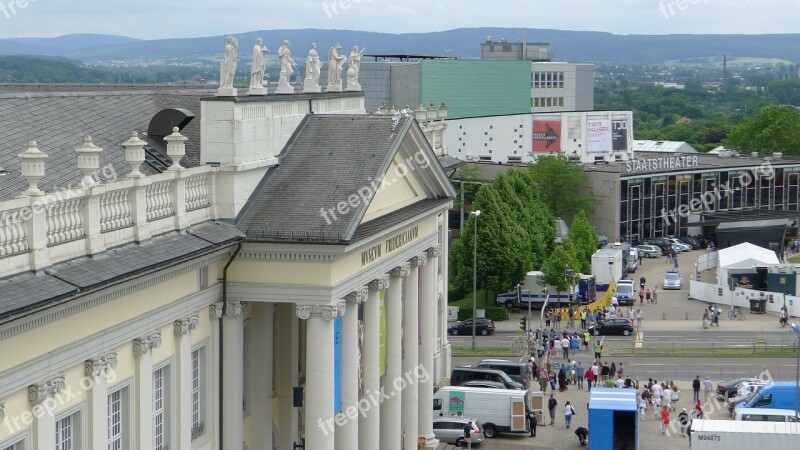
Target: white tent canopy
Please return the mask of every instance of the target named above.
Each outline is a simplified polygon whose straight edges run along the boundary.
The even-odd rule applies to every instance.
[[[743,243],[731,247],[719,250],[718,256],[717,277],[718,283],[723,284],[727,284],[730,270],[743,269],[751,269],[756,266],[761,266],[780,263],[777,256],[774,251],[748,243]]]

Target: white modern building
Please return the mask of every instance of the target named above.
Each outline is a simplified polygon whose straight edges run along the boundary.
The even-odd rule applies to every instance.
[[[593,111],[594,107],[594,65],[583,63],[533,61],[531,65],[531,112]]]
[[[0,89],[0,161],[7,175],[0,182],[0,448],[49,450],[166,449],[394,450],[416,448],[419,438],[429,450],[439,446],[431,430],[433,386],[450,374],[450,349],[446,334],[447,216],[455,192],[414,115],[365,115],[362,92],[219,97],[200,89],[92,86],[22,87]]]
[[[683,154],[688,153],[697,153],[697,150],[685,141],[668,141],[646,140],[633,140],[633,152],[654,152],[675,153],[679,153]]]
[[[562,153],[568,156],[577,158],[583,163],[626,161],[633,157],[632,144],[633,130],[632,115],[631,111],[582,111],[576,112],[507,115],[477,117],[449,120],[445,146],[450,156],[466,161],[512,164],[533,162],[538,156]]]

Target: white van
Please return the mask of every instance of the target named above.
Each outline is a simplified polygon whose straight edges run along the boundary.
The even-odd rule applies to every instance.
[[[433,417],[447,417],[461,413],[465,417],[473,418],[482,424],[484,437],[491,439],[495,437],[498,432],[514,432],[521,433],[529,431],[527,425],[526,414],[528,410],[528,392],[524,390],[477,388],[461,386],[447,386],[437,391],[433,398]]]
[[[783,409],[757,408],[739,408],[735,410],[735,415],[734,420],[751,421],[784,422],[799,422],[795,410]]]

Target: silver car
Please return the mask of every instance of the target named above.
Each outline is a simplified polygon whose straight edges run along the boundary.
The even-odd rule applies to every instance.
[[[674,289],[681,290],[681,281],[680,272],[672,270],[667,272],[663,281],[663,289],[667,290],[668,289]]]
[[[636,246],[639,253],[642,257],[651,258],[657,258],[663,255],[662,249],[654,245],[644,244]]]
[[[456,445],[456,447],[461,447],[461,443],[464,439],[464,428],[471,419],[461,416],[453,416],[449,417],[439,417],[433,419],[433,429],[436,439],[442,442]],[[471,436],[473,446],[484,441],[483,427],[478,421],[472,420],[473,424]]]

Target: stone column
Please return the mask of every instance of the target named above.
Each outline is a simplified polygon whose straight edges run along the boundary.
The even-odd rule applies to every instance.
[[[438,246],[426,250],[427,264],[420,269],[419,296],[419,320],[419,336],[420,341],[419,352],[419,360],[420,370],[414,375],[419,387],[419,408],[418,413],[419,435],[425,438],[425,449],[437,449],[439,442],[434,435],[432,426],[433,414],[433,394],[435,369],[434,364],[434,345],[436,337],[436,324],[438,315],[437,294],[437,286],[436,259],[439,254]]]
[[[32,435],[33,440],[32,448],[41,449],[53,449],[56,447],[55,424],[55,417],[52,411],[56,408],[57,403],[54,397],[64,391],[65,387],[65,379],[63,374],[59,374],[51,377],[41,382],[33,384],[28,387],[28,400],[33,406],[31,413],[33,414]]]
[[[345,303],[337,305],[296,305],[296,313],[300,319],[307,320],[306,351],[305,418],[305,450],[334,450],[335,434],[332,424],[334,413],[334,321],[339,315],[344,313]]]
[[[369,296],[364,308],[364,337],[365,345],[363,369],[364,398],[371,405],[370,394],[375,395],[380,391],[380,292],[389,286],[389,276],[385,274],[369,283]],[[359,449],[380,449],[380,407],[369,407],[359,418]]]
[[[153,398],[153,377],[152,350],[161,346],[161,332],[155,332],[133,340],[133,352],[136,357],[135,372],[135,427],[137,439],[137,444],[141,447],[152,447],[152,436],[153,418],[152,414]]]
[[[105,450],[108,446],[108,381],[112,374],[113,369],[117,366],[117,354],[113,351],[85,361],[84,368],[84,375],[92,381],[92,388],[87,391],[88,415],[88,450]]]
[[[251,404],[251,418],[253,422],[254,436],[254,442],[250,447],[254,449],[271,449],[273,436],[273,364],[281,365],[288,363],[282,357],[280,361],[274,361],[274,344],[273,340],[274,320],[274,307],[272,303],[253,304],[253,311],[251,315],[252,350],[253,356],[251,356],[253,377],[257,382],[253,383],[253,400]]]
[[[214,369],[210,371],[208,385],[211,393],[208,397],[208,401],[206,429],[210,433],[211,443],[211,447],[216,449],[221,448],[221,439],[219,426],[221,410],[221,405],[219,391],[219,368],[222,363],[221,359],[220,324],[222,317],[222,302],[217,302],[209,305],[210,331],[210,342],[208,356],[208,365]]]
[[[222,412],[224,421],[222,433],[221,447],[227,450],[242,450],[243,446],[243,321],[242,313],[244,305],[239,302],[227,302],[222,319],[223,323],[222,335],[223,339],[223,387]]]
[[[191,341],[190,332],[199,327],[199,315],[191,315],[186,318],[174,321],[174,332],[176,336],[176,378],[175,382],[176,392],[175,430],[174,434],[177,450],[191,450],[192,446],[192,380]]]
[[[358,416],[359,372],[360,366],[359,351],[358,309],[360,304],[367,300],[369,292],[367,287],[362,286],[357,290],[348,294],[345,299],[347,303],[346,312],[342,320],[341,351],[341,390],[342,410],[337,417],[335,433],[335,450],[350,450],[358,448]]]
[[[392,269],[390,273],[393,279],[387,291],[386,298],[386,314],[387,318],[386,331],[387,336],[386,355],[387,367],[384,379],[384,390],[391,398],[385,398],[381,406],[381,445],[387,450],[400,450],[402,446],[401,413],[401,405],[400,392],[395,390],[392,382],[402,377],[402,279],[410,275],[410,265],[406,263]]]
[[[419,305],[418,301],[419,279],[419,267],[425,264],[426,260],[425,253],[411,259],[411,268],[409,276],[405,278],[403,287],[404,293],[403,312],[403,360],[402,367],[403,377],[406,382],[402,394],[402,427],[404,435],[404,448],[416,448],[419,435],[418,431],[419,387],[414,377],[419,363]]]
[[[278,443],[280,449],[292,449],[294,444],[299,442],[298,431],[300,427],[297,409],[293,405],[293,389],[298,386],[299,340],[299,320],[296,314],[294,305],[288,304],[278,304],[275,319],[276,335],[277,341],[275,345],[276,353],[280,358],[276,370],[276,387],[278,399],[278,422],[280,426],[278,433]]]

